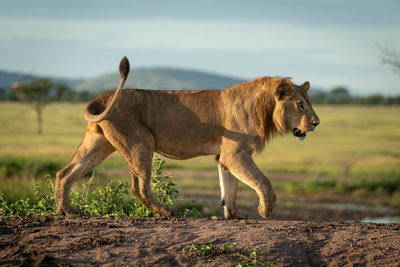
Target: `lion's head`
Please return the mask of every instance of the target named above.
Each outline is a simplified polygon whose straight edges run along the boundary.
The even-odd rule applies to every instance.
[[[306,136],[307,132],[314,130],[317,125],[321,122],[312,107],[311,101],[308,95],[308,92],[310,85],[308,81],[300,86],[295,85],[290,79],[282,79],[278,86],[276,88],[274,93],[275,107],[273,114],[273,120],[278,133],[283,133],[292,132],[295,137],[300,140],[304,140]]]

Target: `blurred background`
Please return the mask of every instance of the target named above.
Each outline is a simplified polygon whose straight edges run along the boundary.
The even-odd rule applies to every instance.
[[[194,90],[203,89],[221,89],[262,75],[292,77],[297,84],[310,80],[313,104],[322,124],[301,143],[289,136],[275,138],[261,154],[254,155],[257,164],[272,181],[278,197],[278,204],[272,215],[273,219],[286,219],[400,222],[400,22],[398,1],[316,1],[187,1],[76,1],[58,2],[47,0],[31,1],[25,0],[17,1],[3,0],[0,6],[0,194],[9,201],[29,196],[32,184],[44,184],[43,176],[47,173],[53,175],[70,160],[83,135],[86,123],[82,116],[86,103],[97,96],[114,90],[119,81],[118,66],[121,57],[128,56],[132,69],[125,88]],[[180,194],[177,205],[181,207],[196,206],[201,212],[201,216],[221,215],[217,169],[213,157],[201,157],[184,161],[166,160],[166,173],[174,178]],[[101,184],[112,178],[130,179],[126,165],[120,155],[115,153],[95,169],[97,183]],[[238,203],[256,219],[257,195],[241,183]]]

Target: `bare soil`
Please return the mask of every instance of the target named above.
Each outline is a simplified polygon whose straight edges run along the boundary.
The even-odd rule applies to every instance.
[[[146,219],[85,217],[81,218],[12,216],[14,217],[0,217],[0,266],[90,266],[94,265],[117,266],[234,266],[249,263],[251,249],[258,249],[257,258],[258,264],[262,260],[274,266],[400,266],[400,224],[343,223],[339,222],[278,221],[272,220],[233,220],[189,219],[178,218],[170,219]],[[192,244],[197,245],[210,242],[218,248],[228,243],[237,243],[237,247],[225,253],[219,253],[207,258],[184,252],[183,248]]]

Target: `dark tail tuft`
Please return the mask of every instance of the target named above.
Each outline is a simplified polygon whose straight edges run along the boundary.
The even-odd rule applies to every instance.
[[[130,70],[130,65],[128,60],[125,56],[121,61],[119,67],[121,79],[117,89],[114,94],[112,98],[110,103],[108,103],[108,105],[104,110],[104,107],[101,107],[101,111],[99,104],[95,101],[99,100],[95,100],[87,106],[84,112],[84,116],[86,120],[92,123],[98,123],[106,119],[110,111],[115,104],[116,101],[119,95],[120,95]]]
[[[119,70],[120,72],[121,78],[125,80],[127,77],[130,70],[130,66],[129,61],[126,56],[125,58],[124,56],[120,62]]]

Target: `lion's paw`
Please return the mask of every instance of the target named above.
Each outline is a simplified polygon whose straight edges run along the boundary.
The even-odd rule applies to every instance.
[[[264,218],[267,218],[272,211],[272,208],[270,209],[265,206],[261,206],[261,204],[258,208],[259,215]]]
[[[275,202],[270,202],[269,204],[263,205],[262,206],[261,202],[258,208],[259,215],[264,218],[266,218],[272,213],[273,207]]]
[[[162,207],[159,212],[158,215],[161,217],[177,217],[179,215],[179,211],[177,209],[168,207]]]
[[[227,219],[247,219],[248,217],[247,213],[246,213],[243,211],[236,209],[238,208],[230,209],[228,207],[224,207],[224,218]]]
[[[269,190],[268,194],[265,201],[260,202],[258,209],[259,214],[264,218],[267,218],[272,212],[274,206],[276,202],[277,198],[272,188],[272,186]]]
[[[75,207],[68,205],[69,206],[60,207],[62,206],[57,207],[57,213],[60,214],[64,214],[62,215],[69,214],[75,214],[77,215],[81,213],[80,210]]]
[[[238,209],[235,215],[235,218],[240,219],[246,219],[248,218],[248,214],[246,212],[239,210]]]

